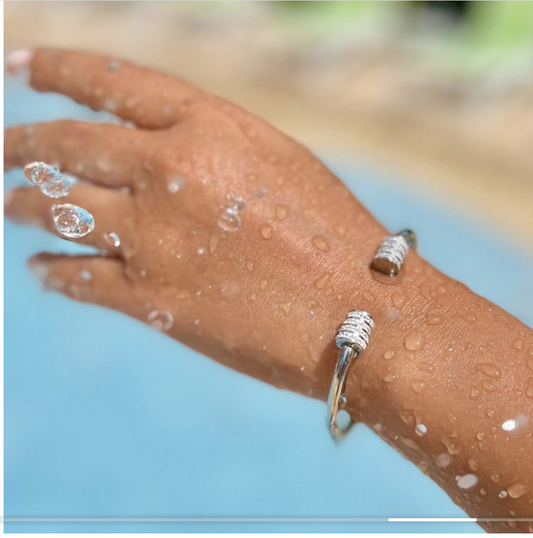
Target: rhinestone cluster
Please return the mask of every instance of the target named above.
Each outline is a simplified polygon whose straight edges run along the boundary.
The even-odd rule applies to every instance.
[[[358,353],[362,353],[366,348],[368,344],[370,336],[375,324],[372,316],[368,312],[360,310],[353,310],[348,313],[346,319],[336,333],[336,345],[340,348],[346,345],[353,347]]]

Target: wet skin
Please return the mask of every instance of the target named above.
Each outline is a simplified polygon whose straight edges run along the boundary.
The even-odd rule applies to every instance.
[[[228,366],[276,386],[325,400],[337,355],[333,334],[350,309],[366,309],[377,323],[368,350],[350,368],[347,385],[348,409],[354,418],[375,428],[378,434],[426,472],[472,517],[533,518],[533,332],[518,320],[435,269],[411,250],[398,277],[392,284],[371,274],[368,264],[387,231],[308,150],[247,111],[168,76],[102,56],[54,50],[38,50],[10,66],[14,70],[29,67],[31,85],[38,90],[60,92],[95,109],[108,109],[135,126],[62,121],[11,128],[5,132],[5,169],[39,161],[58,164],[62,171],[82,178],[64,201],[90,210],[96,223],[94,231],[79,241],[103,250],[99,256],[70,257],[44,253],[29,261],[44,285],[75,299],[115,309],[146,323],[153,310],[167,310],[175,320],[166,334]],[[50,207],[56,202],[30,186],[12,191],[6,198],[6,215],[17,222],[40,225],[54,232]],[[235,196],[247,201],[239,212],[240,226],[236,231],[223,231],[218,222]],[[533,531],[533,522],[481,522],[490,531]],[[516,428],[506,432],[501,424],[523,415]],[[120,236],[120,247],[113,247],[105,236],[112,231]]]

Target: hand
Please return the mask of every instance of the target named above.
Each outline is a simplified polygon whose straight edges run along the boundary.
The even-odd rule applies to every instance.
[[[84,207],[95,216],[95,230],[80,241],[103,251],[99,255],[74,257],[40,253],[29,262],[46,285],[76,299],[118,310],[148,323],[154,310],[170,312],[174,322],[166,332],[178,340],[234,368],[274,384],[325,398],[335,358],[324,361],[322,356],[334,354],[333,334],[347,311],[355,307],[355,296],[367,286],[352,287],[352,282],[372,284],[367,265],[385,231],[352,196],[344,185],[304,148],[245,110],[168,76],[103,56],[50,50],[36,50],[29,61],[30,84],[38,90],[60,92],[94,109],[111,111],[134,126],[63,121],[11,128],[5,132],[5,168],[21,167],[36,160],[59,165],[61,171],[83,179],[63,201]],[[6,215],[16,221],[41,225],[55,233],[50,211],[54,202],[34,187],[17,189],[7,198]],[[105,237],[113,231],[121,240],[117,249]]]
[[[245,111],[169,77],[102,57],[77,53],[38,50],[30,59],[31,84],[40,91],[58,91],[94,108],[110,110],[137,127],[64,121],[9,129],[5,136],[5,159],[8,169],[38,160],[55,164],[85,180],[73,188],[66,201],[83,207],[95,215],[96,227],[83,241],[105,252],[93,257],[38,255],[30,262],[47,285],[78,300],[96,303],[149,322],[152,311],[169,311],[174,321],[166,332],[178,340],[238,370],[275,385],[325,399],[337,356],[332,337],[348,311],[355,308],[370,311],[376,322],[369,349],[352,365],[346,388],[348,410],[354,419],[364,421],[441,485],[471,516],[531,518],[533,480],[530,470],[533,453],[529,424],[510,434],[500,426],[515,416],[532,416],[533,331],[432,267],[411,251],[394,286],[372,279],[368,264],[386,232],[327,169],[304,148]],[[16,189],[7,199],[6,215],[21,222],[40,223],[52,231],[51,201],[35,188]],[[476,483],[466,491],[458,479],[475,472]],[[489,530],[507,530],[507,522],[483,522]],[[112,231],[120,237],[121,245],[114,248],[104,236]],[[230,219],[219,220],[232,205],[241,225]],[[512,527],[530,531],[529,522],[509,522]]]

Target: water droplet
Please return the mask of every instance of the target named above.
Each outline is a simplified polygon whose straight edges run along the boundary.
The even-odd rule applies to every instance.
[[[45,182],[40,184],[41,191],[47,196],[53,198],[61,198],[66,196],[69,194],[71,187],[71,182],[60,173],[56,171],[56,173],[54,177]]]
[[[510,419],[506,421],[502,425],[502,429],[505,431],[513,431],[527,424],[528,420],[527,416],[522,414],[518,414],[514,419]]]
[[[261,290],[265,290],[268,284],[269,283],[265,280],[262,280],[260,283],[260,288]]]
[[[112,60],[108,62],[107,66],[107,70],[111,72],[114,72],[118,70],[120,66],[121,65],[119,61],[113,60]]]
[[[57,170],[43,162],[34,162],[25,166],[23,171],[25,176],[29,182],[35,185],[40,185],[48,181],[55,176]]]
[[[441,321],[441,317],[439,314],[432,312],[426,314],[426,320],[429,325],[436,325],[440,323]]]
[[[235,232],[241,228],[241,219],[238,213],[244,209],[246,205],[246,203],[244,199],[237,197],[233,197],[229,196],[229,201],[224,212],[217,221],[217,224],[222,231],[227,232]]]
[[[425,342],[425,337],[423,333],[419,330],[416,329],[409,332],[406,336],[404,340],[404,346],[407,350],[412,351],[417,351],[423,349]]]
[[[427,427],[423,424],[417,424],[415,428],[415,431],[417,435],[422,436],[426,434],[427,432]]]
[[[461,453],[461,448],[458,446],[452,441],[448,439],[443,439],[442,442],[446,447],[449,453],[449,454],[456,455]]]
[[[484,438],[484,433],[482,432],[477,432],[475,436],[478,441],[482,441]]]
[[[363,293],[363,298],[370,302],[374,302],[375,300],[375,296],[368,290]]]
[[[328,242],[325,237],[320,235],[317,235],[312,237],[312,243],[315,248],[320,251],[325,252],[329,251],[330,250],[330,246]]]
[[[476,460],[472,459],[471,458],[468,462],[468,464],[471,470],[476,471],[478,467],[477,464]]]
[[[499,482],[500,477],[499,474],[492,474],[490,478],[491,478],[492,481],[496,483]]]
[[[254,197],[257,199],[261,199],[265,197],[269,192],[268,188],[263,186],[264,187],[261,187],[255,192]]]
[[[424,391],[426,387],[426,383],[422,380],[418,379],[415,379],[411,381],[411,387],[413,391],[419,394],[420,394]]]
[[[83,270],[80,272],[80,276],[83,280],[87,281],[91,281],[92,280],[92,276],[90,272],[87,270]]]
[[[282,204],[278,204],[277,206],[276,204],[275,210],[276,218],[281,221],[286,219],[288,215],[289,209],[287,205]]]
[[[392,350],[388,350],[384,353],[383,357],[387,360],[388,360],[392,359],[394,355],[394,351]]]
[[[246,201],[242,198],[233,196],[229,196],[229,201],[227,205],[227,209],[234,212],[235,213],[237,213],[245,209],[246,205]]]
[[[273,231],[270,225],[266,224],[264,224],[260,229],[260,233],[263,238],[268,240],[269,239],[272,237],[273,233]]]
[[[337,416],[337,420],[336,422],[338,427],[342,430],[346,429],[349,425],[351,422],[351,418],[348,412],[342,409],[338,412]]]
[[[470,396],[471,399],[477,399],[479,396],[479,390],[475,387],[471,389]]]
[[[478,364],[476,367],[477,370],[491,377],[496,380],[500,380],[501,374],[499,368],[494,364],[488,363],[490,364]]]
[[[210,236],[209,241],[209,250],[211,254],[214,254],[218,246],[219,240],[219,236],[214,234]]]
[[[456,476],[457,485],[462,489],[467,489],[471,488],[477,484],[478,483],[478,479],[476,475],[470,474],[466,474],[468,475],[460,476]]]
[[[248,270],[248,271],[252,272],[254,268],[254,264],[253,261],[247,261],[246,263],[246,267]]]
[[[81,238],[93,231],[95,225],[93,216],[86,210],[78,206],[71,204],[57,204],[52,207],[53,218],[55,227],[59,234],[69,238]]]
[[[502,429],[506,431],[510,431],[514,430],[517,426],[517,425],[516,421],[511,419],[506,421],[502,424]]]
[[[483,380],[482,383],[482,387],[488,392],[492,392],[497,389],[496,388],[493,382],[488,380]]]
[[[519,482],[517,482],[507,487],[507,492],[511,498],[515,499],[520,497],[530,492],[531,488]]]
[[[176,193],[184,189],[186,183],[184,178],[180,176],[174,178],[169,182],[167,186],[168,192],[172,193]]]
[[[204,255],[205,253],[205,248],[201,247],[197,250],[197,254],[200,255]]]
[[[446,453],[440,453],[436,458],[436,464],[438,467],[445,468],[451,463],[452,459],[450,455]]]
[[[60,198],[65,196],[70,192],[71,182],[61,174],[58,169],[43,162],[35,162],[27,165],[24,169],[24,174],[30,183],[39,186],[45,195],[54,198]]]
[[[495,415],[495,413],[493,409],[488,409],[487,408],[486,413],[489,418],[493,418]]]
[[[113,232],[105,233],[105,237],[108,243],[109,243],[114,247],[118,248],[121,244],[121,240],[117,234]]]
[[[331,276],[331,274],[329,273],[325,273],[325,274],[318,278],[314,283],[314,287],[319,290],[324,289],[329,280]]]
[[[404,423],[409,425],[414,424],[415,420],[415,418],[411,411],[400,411],[400,414],[399,412],[400,417]]]
[[[394,306],[399,310],[401,310],[405,304],[407,298],[405,294],[402,290],[397,290],[392,293],[392,301]]]
[[[147,319],[149,324],[157,329],[161,331],[166,331],[170,329],[173,325],[174,321],[173,317],[171,313],[165,310],[157,310],[150,312]]]
[[[388,373],[383,376],[383,381],[387,383],[391,383],[395,380],[396,376],[394,374]]]
[[[281,303],[283,304],[279,304],[278,307],[281,312],[278,312],[281,314],[283,311],[283,315],[288,315],[290,311],[291,305],[291,303]]]
[[[434,373],[435,369],[433,365],[428,363],[421,363],[418,365],[418,369],[421,371],[423,371],[429,373]]]
[[[420,450],[420,446],[413,440],[410,438],[402,436],[400,436],[401,441],[407,446],[411,448],[416,450]]]
[[[512,347],[515,349],[520,350],[524,349],[523,348],[524,343],[523,340],[519,339],[514,342]]]
[[[106,98],[103,103],[103,109],[106,110],[111,113],[116,113],[118,109],[118,102],[111,98]]]
[[[481,494],[479,495],[485,496],[487,492],[484,488],[480,488],[479,493]]]
[[[241,218],[235,212],[226,209],[226,211],[221,215],[217,221],[217,226],[224,232],[235,232],[239,230],[241,226]]]

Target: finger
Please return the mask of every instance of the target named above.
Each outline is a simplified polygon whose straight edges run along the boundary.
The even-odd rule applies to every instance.
[[[142,293],[127,276],[122,261],[116,258],[108,258],[100,256],[77,256],[57,255],[46,253],[41,253],[29,259],[29,267],[45,288],[55,290],[75,300],[96,304],[134,315],[140,302],[136,296]]]
[[[135,212],[134,203],[131,197],[123,192],[111,190],[87,184],[79,184],[73,186],[67,198],[57,199],[52,199],[46,196],[37,188],[29,188],[21,187],[8,192],[5,199],[5,215],[12,220],[19,223],[39,226],[55,234],[60,236],[55,228],[52,213],[52,206],[56,204],[68,203],[82,207],[91,213],[95,222],[94,230],[84,237],[74,241],[92,246],[118,256],[127,256],[131,249],[135,247]],[[108,234],[117,234],[120,243],[118,245],[115,237]]]
[[[169,127],[187,114],[192,107],[208,96],[205,93],[182,81],[155,71],[101,55],[78,52],[47,49],[36,49],[29,62],[30,72],[30,84],[37,90],[46,92],[50,91],[64,94],[97,110],[106,110],[146,128],[162,128]]]
[[[149,144],[149,134],[140,130],[127,128],[119,125],[90,123],[70,120],[62,120],[51,122],[5,129],[4,148],[5,168],[22,167],[37,160],[60,166],[61,172],[66,172],[108,187],[133,187],[137,180],[143,180],[142,156]]]

